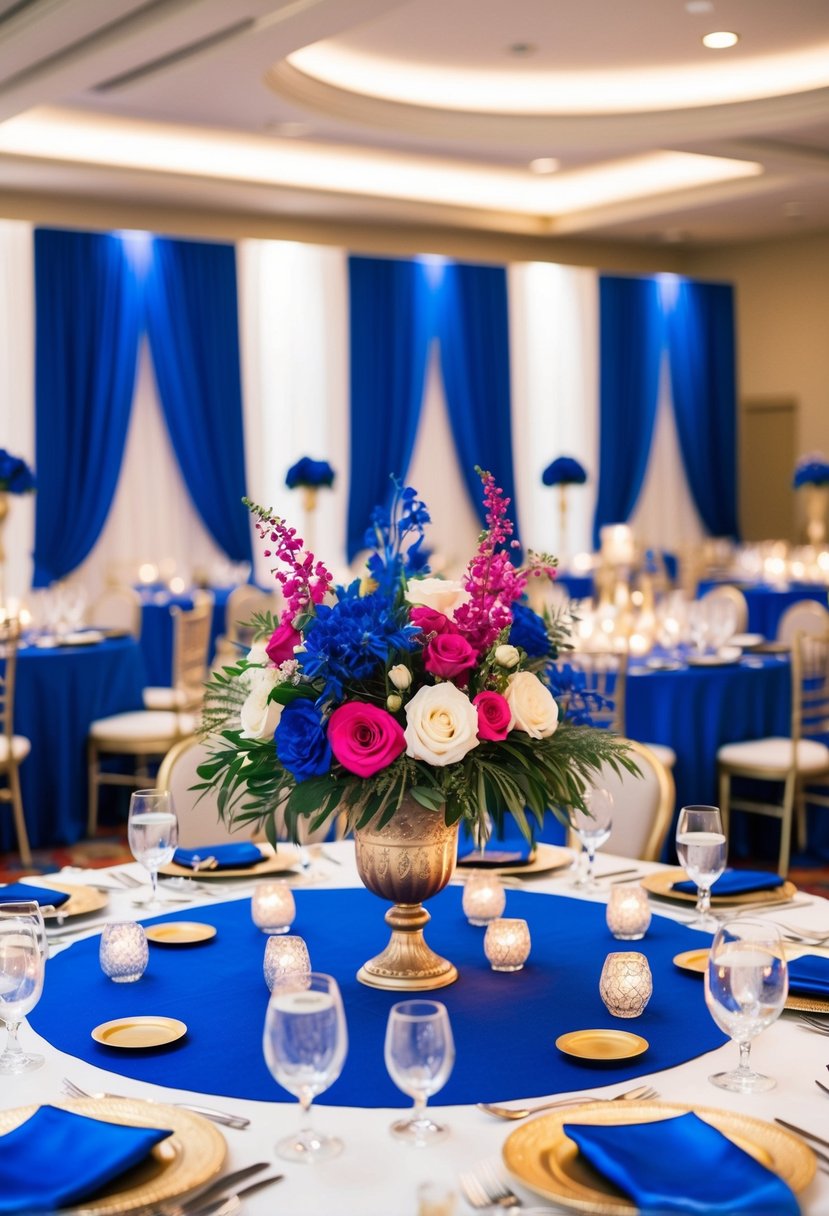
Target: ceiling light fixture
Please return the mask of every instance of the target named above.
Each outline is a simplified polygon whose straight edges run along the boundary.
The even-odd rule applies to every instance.
[[[538,157],[529,162],[529,169],[534,173],[540,175],[550,174],[556,172],[560,166],[560,161],[553,157]]]
[[[711,0],[687,0],[685,7],[686,11],[692,15],[698,15],[710,13],[714,9],[714,5]]]
[[[702,44],[709,49],[725,49],[733,47],[739,40],[739,35],[732,31],[715,31],[702,36]]]

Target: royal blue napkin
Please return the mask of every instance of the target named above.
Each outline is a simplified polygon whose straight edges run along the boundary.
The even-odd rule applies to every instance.
[[[172,1134],[170,1130],[117,1125],[45,1105],[17,1128],[0,1137],[0,1210],[1,1214],[44,1212],[87,1198],[125,1171],[145,1158],[155,1145]]]
[[[12,883],[0,888],[0,904],[25,901],[35,901],[39,906],[47,905],[58,907],[68,901],[70,897],[68,893],[23,883]]]
[[[459,853],[457,861],[458,866],[467,866],[477,868],[493,868],[505,866],[517,866],[528,865],[532,859],[535,850],[535,846],[524,840],[515,839],[508,842],[496,842],[494,846],[488,846],[482,854],[477,850],[470,849]]]
[[[248,868],[263,860],[263,856],[259,848],[251,842],[240,842],[214,845],[206,845],[195,848],[180,848],[176,850],[173,860],[180,866],[195,868],[199,861],[203,862],[208,858],[214,858],[217,864],[210,869]]]
[[[676,1117],[640,1124],[592,1125],[564,1124],[563,1130],[596,1169],[631,1198],[642,1215],[665,1216],[670,1213],[705,1214],[709,1216],[733,1216],[740,1212],[755,1216],[798,1216],[800,1208],[788,1184],[691,1111]]]
[[[713,884],[711,890],[713,896],[729,896],[776,889],[784,884],[784,878],[771,872],[748,870],[727,870]],[[698,884],[685,880],[673,884],[672,891],[696,895]]]
[[[790,992],[802,995],[829,996],[829,957],[806,955],[790,962],[788,966]]]

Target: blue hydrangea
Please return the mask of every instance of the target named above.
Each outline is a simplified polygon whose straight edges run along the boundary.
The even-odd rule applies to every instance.
[[[27,493],[35,488],[35,479],[31,469],[22,458],[11,455],[6,449],[0,449],[0,491],[4,491],[15,495]]]
[[[286,475],[286,486],[291,489],[302,486],[306,487],[317,488],[322,486],[329,487],[333,485],[335,474],[333,469],[327,461],[315,460],[309,457],[303,457],[290,468]]]
[[[550,644],[545,624],[541,617],[527,606],[517,603],[513,607],[513,623],[510,631],[509,642],[513,645],[523,649],[531,659],[546,656],[550,651]]]
[[[542,481],[545,486],[576,484],[584,484],[587,479],[587,474],[585,469],[574,457],[560,456],[546,467],[542,475]]]
[[[569,663],[560,666],[552,665],[548,670],[551,691],[556,700],[563,706],[567,720],[577,725],[595,726],[594,713],[613,708],[613,701],[588,688],[585,672],[573,667]]]

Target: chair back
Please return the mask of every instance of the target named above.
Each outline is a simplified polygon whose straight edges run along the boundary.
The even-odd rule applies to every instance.
[[[796,748],[799,739],[816,739],[824,744],[829,736],[829,628],[820,635],[799,630],[795,635],[792,654],[792,737]]]
[[[218,813],[218,792],[212,788],[203,793],[191,788],[202,781],[197,771],[199,765],[210,758],[212,751],[210,744],[196,736],[191,736],[176,743],[166,755],[159,769],[157,780],[158,789],[170,790],[179,821],[179,843],[181,847],[191,848],[249,839],[262,834],[257,823],[242,824],[239,829],[231,832]]]
[[[99,628],[123,631],[133,636],[136,640],[140,640],[142,625],[142,605],[140,596],[132,587],[122,586],[109,586],[96,599],[91,606],[88,613],[89,624]]]
[[[710,589],[702,598],[703,602],[708,605],[717,601],[721,601],[732,606],[734,614],[734,626],[733,633],[738,634],[747,632],[748,623],[748,603],[744,594],[739,588],[730,584],[721,584]]]
[[[628,661],[627,650],[620,653],[612,652],[574,651],[560,658],[556,664],[561,692],[556,696],[564,716],[581,722],[588,721],[596,727],[608,729],[623,735],[625,731],[625,702]]]
[[[0,671],[0,737],[5,737],[7,744],[6,755],[12,756],[12,747],[17,657],[20,632],[19,622],[14,618],[0,623],[0,659],[4,661],[4,670]]]
[[[251,584],[245,584],[234,589],[227,599],[225,622],[225,634],[229,642],[244,646],[250,646],[253,640],[253,631],[248,625],[255,613],[270,612],[276,616],[282,607],[281,598],[277,592],[267,592]]]
[[[640,778],[623,770],[619,776],[606,764],[594,784],[606,788],[613,798],[613,825],[610,837],[605,847],[607,852],[627,857],[650,861],[659,861],[672,821],[675,803],[675,785],[670,772],[646,745],[626,739],[632,757],[641,773]]]
[[[183,710],[193,709],[200,705],[203,698],[204,686],[207,676],[207,664],[212,622],[212,599],[196,600],[192,610],[186,611],[176,606],[171,607],[170,611],[173,618],[173,646],[172,683],[178,694],[178,707]]]
[[[829,610],[820,602],[810,599],[804,599],[791,604],[780,616],[775,640],[791,646],[797,633],[821,634],[829,630]]]

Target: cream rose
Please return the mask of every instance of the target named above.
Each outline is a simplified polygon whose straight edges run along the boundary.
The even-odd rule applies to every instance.
[[[495,649],[494,656],[495,661],[501,666],[507,668],[516,667],[520,659],[520,654],[516,647],[509,644],[501,644]]]
[[[266,693],[280,681],[280,674],[278,668],[271,663],[264,642],[256,642],[251,648],[247,657],[247,663],[254,665],[249,668],[246,674],[251,689],[264,689]]]
[[[434,578],[413,579],[409,584],[405,593],[406,600],[415,605],[422,605],[453,619],[455,610],[470,599],[470,594],[459,582]]]
[[[273,686],[272,682],[261,681],[254,684],[240,711],[241,729],[242,738],[255,739],[265,739],[272,736],[281,716],[283,706],[275,702],[268,702],[268,696]]]
[[[407,666],[403,664],[396,664],[390,668],[388,674],[391,684],[400,691],[406,690],[410,687],[412,680],[411,672]]]
[[[478,745],[478,716],[476,708],[465,694],[454,685],[447,682],[432,686],[423,686],[407,704],[405,709],[407,724],[405,731],[407,755],[437,767],[442,767],[460,761],[470,750]]]
[[[514,722],[514,729],[523,731],[533,738],[544,738],[552,735],[558,727],[558,706],[550,691],[532,672],[519,672],[509,677],[507,687],[504,694],[513,714]]]

